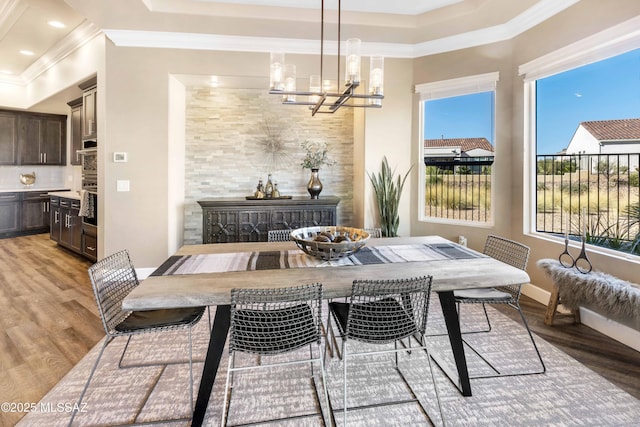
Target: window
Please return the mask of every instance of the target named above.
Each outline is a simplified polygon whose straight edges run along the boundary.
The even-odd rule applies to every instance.
[[[530,227],[533,232],[579,240],[584,237],[587,243],[620,252],[640,255],[640,202],[638,176],[640,167],[640,37],[629,39],[627,25],[638,25],[626,23],[613,29],[522,66],[521,73],[525,75],[525,92],[529,108],[528,132],[532,155],[529,168],[530,186]]]
[[[420,175],[420,211],[419,216],[420,220],[441,221],[466,221],[489,225],[493,223],[492,206],[492,167],[495,153],[494,142],[495,88],[499,73],[490,73],[481,75],[425,84],[416,86],[416,92],[420,94],[421,123],[419,140],[421,157],[425,168]]]

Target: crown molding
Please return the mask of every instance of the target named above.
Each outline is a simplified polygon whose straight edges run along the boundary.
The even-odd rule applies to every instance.
[[[2,40],[20,17],[28,8],[28,5],[24,2],[20,0],[8,0],[0,4],[0,40]]]
[[[24,71],[21,75],[24,84],[28,84],[39,76],[62,60],[70,54],[101,33],[99,28],[89,21],[85,20],[72,32],[54,46]]]
[[[85,21],[66,37],[53,46],[48,52],[32,64],[19,76],[0,76],[0,83],[2,83],[25,86],[29,84],[44,72],[54,66],[70,54],[101,33],[100,29],[92,23]]]
[[[392,58],[413,58],[478,46],[511,39],[581,0],[543,0],[511,20],[503,24],[434,40],[413,44],[364,42],[362,47],[364,55],[379,54]],[[103,31],[116,46],[230,51],[249,52],[271,52],[275,45],[289,53],[302,54],[318,54],[320,46],[319,40],[218,35],[213,34],[166,32],[107,29]],[[337,42],[325,42],[327,54],[337,53]]]
[[[439,39],[413,44],[391,43],[363,43],[362,49],[363,55],[379,54],[389,58],[414,58],[488,44],[512,38],[576,3],[581,0],[542,0],[521,14],[504,24]],[[109,29],[103,31],[116,46],[208,50],[247,52],[271,52],[275,45],[293,54],[318,54],[320,47],[320,40],[237,36],[168,32],[144,31]],[[0,83],[26,85],[74,51],[101,33],[100,29],[86,20],[68,36],[57,44],[45,55],[35,62],[19,76],[0,76]],[[24,12],[25,4],[20,0],[8,0],[0,11],[0,34],[12,20]],[[337,42],[327,41],[325,45],[325,53],[334,55],[337,51]]]

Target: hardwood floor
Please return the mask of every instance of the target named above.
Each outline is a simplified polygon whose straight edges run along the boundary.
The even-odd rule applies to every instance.
[[[57,246],[46,234],[0,240],[0,368],[0,402],[37,403],[104,335],[87,272],[90,262]],[[0,412],[0,426],[13,426],[25,413]]]
[[[57,246],[46,234],[0,240],[0,402],[38,402],[104,335],[87,273],[90,262]],[[551,327],[544,325],[543,320],[546,307],[526,297],[522,297],[521,304],[533,332],[563,350],[574,358],[636,397],[640,400],[640,353],[583,325],[575,324],[570,316],[556,315],[556,323]],[[25,413],[0,412],[0,426],[14,425]],[[518,313],[510,308],[497,306],[499,310],[519,321]]]

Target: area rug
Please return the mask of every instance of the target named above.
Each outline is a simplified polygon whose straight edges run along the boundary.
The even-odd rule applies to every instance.
[[[540,338],[535,337],[548,371],[544,374],[471,380],[473,396],[463,397],[435,363],[434,370],[446,426],[637,426],[640,419],[640,401],[617,387]],[[76,418],[73,425],[86,426],[165,425],[188,426],[190,414],[188,389],[187,334],[136,335],[127,351],[124,364],[177,361],[182,359],[186,363],[145,368],[118,369],[117,364],[125,343],[124,339],[115,340],[108,347],[85,398],[86,404]],[[230,425],[253,422],[257,425],[320,426],[323,420],[317,414],[320,409],[327,411],[326,404],[318,409],[308,366],[271,368],[235,375],[228,421]],[[491,332],[467,335],[469,344],[504,373],[537,370],[539,364],[524,327],[493,309],[488,309],[493,328]],[[348,389],[348,407],[403,400],[410,397],[409,391],[395,369],[391,356],[374,356],[349,364]],[[18,426],[66,426],[71,416],[69,412],[75,404],[100,347],[100,342],[19,422]],[[349,411],[348,426],[409,426],[430,425],[431,421],[415,402]],[[399,366],[435,424],[442,426],[426,357],[422,352],[401,353]],[[336,357],[326,363],[329,394],[337,425],[342,425],[343,375],[342,364]],[[226,353],[221,363],[203,425],[220,425],[227,362]],[[194,359],[204,359],[208,338],[206,317],[194,328]],[[462,319],[463,329],[481,327],[484,318],[480,307],[465,307]],[[466,347],[470,376],[481,376],[493,372],[486,363]],[[442,354],[446,363],[454,364],[446,336],[431,336],[428,341],[432,349]],[[434,297],[429,319],[430,334],[444,331],[438,300]],[[195,363],[195,394],[203,363]],[[265,424],[266,419],[311,415]],[[238,358],[239,363],[256,363],[253,357]],[[317,368],[314,373],[320,385]]]

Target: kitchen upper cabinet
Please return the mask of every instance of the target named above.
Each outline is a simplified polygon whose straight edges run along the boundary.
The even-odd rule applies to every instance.
[[[16,114],[9,112],[4,112],[0,111],[0,165],[13,165],[17,164],[18,144],[18,119]]]
[[[96,85],[97,83],[96,77],[78,86],[83,90],[82,103],[82,140],[95,140],[97,136],[97,125],[96,121],[97,117],[96,111],[97,99],[96,101],[97,93]]]
[[[81,165],[81,160],[76,151],[83,149],[82,138],[82,118],[83,98],[81,97],[68,103],[71,109],[69,117],[70,123],[70,134],[71,154],[70,165]]]
[[[19,114],[18,119],[19,164],[28,165],[65,165],[66,161],[66,116],[54,115],[24,114]]]

